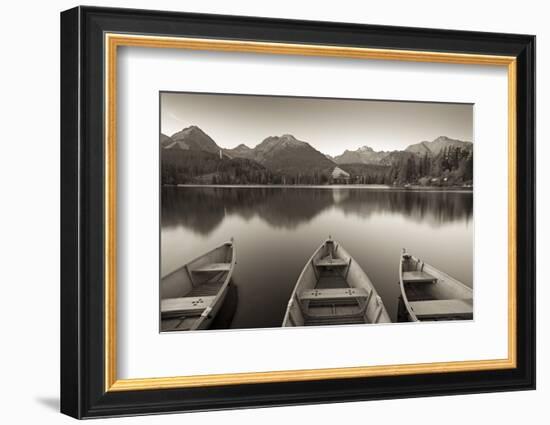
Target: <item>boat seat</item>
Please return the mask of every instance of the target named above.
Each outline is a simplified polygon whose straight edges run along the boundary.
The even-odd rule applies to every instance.
[[[213,282],[206,282],[196,286],[188,293],[187,292],[186,297],[197,297],[216,296],[220,290],[223,284],[223,281],[215,281]]]
[[[352,319],[360,319],[364,323],[366,319],[365,315],[366,305],[361,306],[357,303],[353,305],[337,305],[333,304],[329,305],[323,305],[310,307],[302,311],[303,316],[305,321],[322,319],[328,322],[336,323],[341,320]]]
[[[176,316],[172,317],[164,318],[161,321],[161,332],[174,331],[190,331],[193,325],[200,317],[196,316],[190,317],[188,316]]]
[[[203,296],[201,297],[189,297],[169,298],[161,300],[161,312],[163,317],[170,316],[199,315],[212,303],[216,296]]]
[[[315,261],[315,266],[320,267],[346,267],[348,264],[348,262],[344,260],[339,258],[334,258],[326,257]]]
[[[364,298],[368,297],[368,293],[365,289],[361,288],[330,288],[326,289],[312,289],[303,291],[299,294],[299,298],[301,301],[322,300],[336,300],[352,298]]]
[[[231,267],[231,263],[212,263],[208,264],[205,264],[194,269],[192,269],[192,272],[197,273],[202,273],[221,272],[225,272],[229,271]]]
[[[304,326],[319,326],[338,325],[361,324],[366,323],[364,318],[361,314],[357,316],[343,317],[332,317],[334,316],[326,317],[310,317],[304,322]]]
[[[407,272],[403,272],[403,283],[434,283],[437,279],[433,276],[423,271],[411,271]]]
[[[473,306],[472,299],[450,299],[448,300],[433,300],[409,302],[409,305],[419,320],[420,319],[439,319],[457,317],[462,317],[469,318],[473,317]]]

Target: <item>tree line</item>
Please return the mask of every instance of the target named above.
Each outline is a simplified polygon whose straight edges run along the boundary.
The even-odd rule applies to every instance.
[[[432,157],[426,153],[424,156],[411,155],[392,165],[387,180],[387,184],[405,184],[436,185],[446,186],[464,184],[472,184],[473,178],[473,154],[472,150],[459,148],[450,146],[442,150],[437,156]]]
[[[407,152],[400,152],[392,158],[391,165],[349,164],[340,165],[340,167],[350,174],[350,183],[375,184],[398,185],[415,184],[426,186],[443,186],[466,185],[473,184],[473,152],[468,149],[449,146],[434,157],[427,153],[422,156]]]
[[[349,179],[332,179],[332,168],[301,170],[283,173],[270,170],[254,160],[243,158],[231,158],[201,151],[185,151],[161,150],[161,180],[163,185],[188,184],[253,184],[320,185],[338,183],[402,185],[415,184],[427,186],[448,186],[473,184],[473,152],[469,149],[449,146],[434,157],[427,154],[421,156],[407,152],[398,152],[391,160],[391,165],[365,164],[343,164],[337,166],[350,174]]]

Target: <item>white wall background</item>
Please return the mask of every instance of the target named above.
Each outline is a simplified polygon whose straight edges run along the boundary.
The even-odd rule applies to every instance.
[[[48,2],[5,2],[0,19],[1,41],[0,94],[0,186],[0,285],[1,344],[0,357],[0,422],[5,423],[69,423],[70,419],[57,413],[59,385],[59,59],[59,12],[78,4],[70,1],[56,0]],[[550,34],[544,2],[536,1],[415,1],[359,2],[351,0],[324,2],[281,0],[267,2],[239,0],[133,1],[96,1],[95,5],[160,9],[229,14],[487,31],[529,33],[537,35],[538,113],[538,218],[550,216],[549,192],[544,185],[550,184],[550,167],[542,165],[541,159],[550,157],[550,126],[545,118],[549,115]],[[516,424],[531,419],[533,423],[545,423],[549,416],[544,404],[550,398],[550,340],[548,328],[550,316],[540,303],[550,296],[548,277],[540,272],[550,251],[545,241],[550,235],[549,220],[538,220],[538,255],[539,261],[538,294],[538,390],[534,392],[507,393],[248,410],[119,419],[109,421],[131,424],[154,423],[253,424],[260,422],[279,423],[314,420],[320,424],[333,424],[348,420],[393,423],[407,421],[412,424],[461,424],[486,421],[502,424]]]

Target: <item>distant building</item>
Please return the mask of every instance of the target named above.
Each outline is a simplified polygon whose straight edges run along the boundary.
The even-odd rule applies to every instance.
[[[333,183],[344,184],[348,184],[350,179],[350,174],[343,170],[337,166],[336,166],[332,172],[331,176],[332,178]]]

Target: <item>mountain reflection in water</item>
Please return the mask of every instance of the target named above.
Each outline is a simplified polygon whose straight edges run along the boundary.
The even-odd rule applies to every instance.
[[[161,272],[163,276],[234,236],[237,250],[237,264],[234,275],[239,287],[238,305],[230,328],[278,327],[281,323],[289,296],[304,265],[315,249],[330,235],[344,246],[370,277],[381,296],[390,315],[395,320],[399,291],[397,271],[401,248],[405,247],[412,253],[466,283],[472,286],[473,240],[473,192],[345,188],[225,187],[162,187]]]
[[[458,220],[470,220],[473,212],[471,192],[463,192],[353,189],[340,188],[334,189],[301,188],[245,187],[164,187],[162,191],[162,228],[181,225],[206,236],[219,225],[227,215],[238,215],[247,220],[257,216],[276,228],[295,229],[301,224],[309,221],[326,209],[335,208],[342,210],[346,214],[355,214],[365,219],[374,214],[395,213],[404,215],[417,222],[427,220],[434,226]]]

